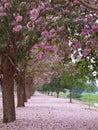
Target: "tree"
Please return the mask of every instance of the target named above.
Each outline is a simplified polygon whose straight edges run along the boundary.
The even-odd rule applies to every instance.
[[[55,91],[57,94],[57,98],[59,98],[59,93],[62,89],[61,82],[61,78],[59,77],[54,76],[56,77],[52,77],[50,83],[50,89],[51,91]]]
[[[1,0],[0,3],[0,19],[1,17],[0,24],[0,53],[2,56],[2,60],[1,62],[2,66],[3,80],[2,78],[3,92],[3,99],[4,101],[6,97],[10,102],[10,98],[9,96],[5,94],[10,92],[7,88],[5,93],[5,89],[8,83],[12,92],[13,90],[13,86],[15,70],[19,72],[19,61],[20,57],[27,57],[32,47],[36,43],[42,51],[44,55],[46,51],[57,51],[58,47],[61,53],[62,52],[63,57],[68,58],[66,59],[72,60],[72,56],[76,61],[78,60],[80,64],[80,66],[82,66],[81,64],[85,61],[89,61],[90,65],[86,64],[87,68],[88,66],[92,72],[96,71],[97,72],[98,71],[97,67],[98,61],[98,51],[97,53],[98,48],[97,44],[98,38],[98,27],[96,22],[97,20],[97,12],[90,11],[81,6],[81,5],[78,1],[74,0],[67,0],[69,1],[64,0],[60,1],[61,0],[57,0],[47,1],[49,0],[41,1],[35,1],[31,0],[23,1],[15,0],[11,1]],[[9,111],[10,112],[6,111],[6,115],[11,114],[10,110],[12,105],[14,106],[14,99],[12,99],[12,103],[8,106],[4,105],[4,107],[8,107]],[[4,122],[8,122],[12,120],[15,119],[15,112],[12,119],[11,118],[7,119],[5,117]],[[10,82],[9,82],[8,76],[13,78]],[[9,72],[13,66],[13,71]],[[64,51],[62,51],[61,46],[62,46]],[[8,69],[7,65],[11,66]]]
[[[79,85],[78,90],[80,86],[82,88],[83,89],[87,87],[87,77],[79,72],[77,68],[76,69],[75,64],[70,64],[67,69],[67,66],[65,69],[64,67],[64,72],[61,79],[61,84],[62,84],[64,88],[69,89],[70,94],[69,95],[70,99],[70,103],[72,102],[72,98],[73,92],[73,90],[74,92],[77,87],[77,85],[78,87]]]
[[[15,71],[21,72],[18,66],[19,60],[22,55],[27,56],[28,52],[37,41],[38,31],[33,31],[35,27],[34,24],[35,22],[38,18],[40,11],[43,10],[44,6],[41,2],[38,1],[38,5],[36,5],[37,3],[35,2],[34,6],[32,2],[33,1],[27,0],[29,1],[21,1],[17,0],[10,1],[12,0],[7,1],[5,0],[1,0],[0,3],[0,45],[0,53],[2,56],[1,60],[1,64],[3,76],[2,82],[3,94],[3,116],[3,122],[10,122],[15,120],[15,113],[14,94],[14,79]],[[9,79],[10,77],[10,81]],[[7,102],[6,100],[7,98]]]

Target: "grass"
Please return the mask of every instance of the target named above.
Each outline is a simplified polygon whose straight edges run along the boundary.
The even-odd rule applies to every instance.
[[[90,93],[84,93],[86,94],[82,94],[80,100],[84,101],[85,102],[89,102],[90,101],[92,103],[98,103],[98,94]]]
[[[95,106],[94,105],[94,103],[98,103],[98,94],[96,93],[83,93],[80,98],[76,99],[79,100],[89,105]],[[60,93],[59,98],[67,98],[67,95],[69,94],[61,92]],[[53,96],[57,97],[56,96],[56,93],[54,91]]]
[[[59,97],[60,98],[67,98],[67,94],[62,92],[60,92]],[[57,96],[56,92],[53,92],[53,96],[56,97]]]

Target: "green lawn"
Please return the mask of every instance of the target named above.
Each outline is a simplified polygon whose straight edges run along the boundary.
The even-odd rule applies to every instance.
[[[87,93],[86,94],[82,94],[81,98],[79,99],[85,102],[89,102],[90,101],[92,103],[98,103],[98,94],[89,93],[91,94]]]
[[[98,103],[98,92],[97,94],[91,93],[84,93],[80,96],[82,97],[77,100],[80,100],[84,102],[89,103],[90,101],[91,104],[96,103]],[[67,98],[67,96],[68,94],[61,92],[60,93],[59,97],[62,98]],[[53,96],[57,97],[56,96],[56,93],[54,91]]]

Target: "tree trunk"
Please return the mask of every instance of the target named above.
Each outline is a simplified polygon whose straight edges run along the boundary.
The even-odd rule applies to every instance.
[[[59,91],[57,91],[57,98],[59,98]]]
[[[10,61],[9,62],[8,56],[3,56],[2,59],[2,69],[3,73],[2,86],[3,103],[3,122],[6,123],[15,121],[16,117],[15,113],[15,109],[14,94],[14,70],[13,66]]]
[[[48,96],[50,92],[48,90]]]
[[[33,92],[32,87],[33,79],[31,77],[27,77],[26,80],[26,96],[28,99],[32,96]]]
[[[51,96],[53,96],[53,92],[51,92]]]
[[[23,107],[26,105],[24,103],[28,100],[26,99],[25,86],[25,74],[23,70],[18,76],[16,81],[17,83],[17,107]]]
[[[72,103],[72,88],[70,88],[69,92],[70,90],[69,98],[70,96],[70,103]]]

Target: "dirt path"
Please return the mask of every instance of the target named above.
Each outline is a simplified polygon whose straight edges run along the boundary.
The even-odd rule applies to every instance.
[[[88,107],[82,104],[82,105],[78,103],[72,103],[71,105],[67,99],[58,99],[53,97],[47,96],[38,93],[34,93],[36,94],[26,103],[26,107],[22,108],[16,108],[16,111],[17,119],[15,122],[7,124],[3,124],[1,120],[2,116],[2,109],[0,109],[0,130],[98,130],[98,110],[94,110],[94,109],[89,110]]]

